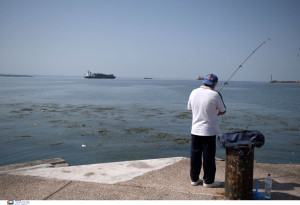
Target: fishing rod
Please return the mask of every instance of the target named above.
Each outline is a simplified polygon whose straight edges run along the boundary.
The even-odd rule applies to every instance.
[[[235,74],[243,65],[259,48],[264,44],[267,43],[265,42],[271,39],[269,38],[263,42],[249,55],[238,67],[229,78],[218,91],[219,92],[222,90],[225,85],[227,85],[230,80]]]

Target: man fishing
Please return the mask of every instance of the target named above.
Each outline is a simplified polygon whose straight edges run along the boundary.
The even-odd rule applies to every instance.
[[[220,94],[214,90],[218,82],[218,77],[213,74],[208,74],[202,82],[204,84],[199,88],[195,89],[191,92],[188,103],[187,108],[192,111],[192,122],[191,135],[192,139],[191,144],[191,154],[190,169],[191,185],[195,186],[200,184],[202,181],[199,177],[201,169],[202,163],[202,153],[203,155],[203,169],[204,173],[203,180],[204,180],[203,185],[204,187],[211,188],[219,187],[221,183],[215,180],[216,166],[215,162],[216,146],[217,124],[217,116],[225,114],[226,110],[224,103]]]

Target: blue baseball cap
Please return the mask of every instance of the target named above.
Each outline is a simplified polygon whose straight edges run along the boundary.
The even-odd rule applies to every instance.
[[[212,74],[208,74],[204,79],[202,82],[204,84],[211,85],[217,82],[218,82],[218,77],[216,75]]]

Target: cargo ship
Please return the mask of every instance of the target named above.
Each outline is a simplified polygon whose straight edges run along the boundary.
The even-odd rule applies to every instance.
[[[107,74],[97,73],[93,73],[89,71],[87,71],[87,72],[84,76],[84,78],[89,78],[104,79],[114,79],[117,77],[112,74]]]
[[[200,76],[197,76],[197,80],[204,80],[204,77]]]

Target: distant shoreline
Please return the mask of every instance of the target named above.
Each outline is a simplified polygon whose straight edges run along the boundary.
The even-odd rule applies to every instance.
[[[296,83],[300,84],[300,81],[281,81],[273,80],[268,82],[273,83]]]
[[[0,77],[32,77],[34,76],[26,75],[22,75],[8,74],[0,74]]]

